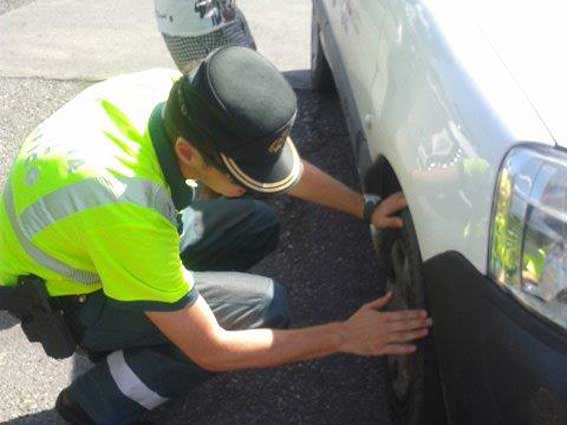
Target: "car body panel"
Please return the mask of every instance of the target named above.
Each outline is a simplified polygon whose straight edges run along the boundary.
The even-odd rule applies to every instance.
[[[536,3],[530,2],[480,0],[476,2],[472,13],[476,14],[475,19],[479,24],[483,32],[519,86],[524,92],[558,144],[567,147],[567,124],[564,108],[559,106],[567,95],[565,80],[567,73],[567,60],[563,54],[565,40],[567,40],[567,28],[564,23],[567,12],[567,4],[554,0],[541,0]]]
[[[318,26],[320,39],[327,60],[332,72],[337,88],[341,94],[341,104],[353,146],[353,150],[355,158],[355,164],[361,176],[370,165],[370,156],[367,143],[366,143],[362,129],[362,123],[357,112],[356,104],[352,95],[353,91],[350,80],[347,76],[344,64],[345,63],[344,54],[339,48],[337,41],[340,35],[340,18],[339,9],[337,5],[340,0],[326,1],[315,1],[313,8],[313,18]]]
[[[424,260],[449,249],[463,252],[481,272],[486,272],[488,231],[493,197],[476,200],[478,194],[492,193],[500,163],[509,149],[520,141],[554,144],[553,139],[525,95],[510,76],[507,69],[476,26],[450,2],[431,2],[436,8],[434,20],[426,2],[388,0],[380,1],[383,27],[378,38],[378,53],[374,56],[375,46],[367,50],[359,31],[367,27],[359,17],[377,9],[362,10],[368,2],[349,0],[329,0],[321,2],[329,15],[329,28],[322,32],[327,43],[335,44],[341,53],[328,60],[336,78],[355,149],[355,154],[361,176],[378,155],[385,156],[397,172],[414,218],[417,235]],[[360,96],[363,77],[373,75],[368,95]],[[362,145],[367,145],[369,158],[365,158]],[[351,68],[367,68],[356,74]],[[479,181],[478,172],[486,175]],[[355,51],[346,55],[345,50]]]

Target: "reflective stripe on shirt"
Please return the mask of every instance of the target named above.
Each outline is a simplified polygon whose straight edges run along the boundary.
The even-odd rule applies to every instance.
[[[31,241],[33,236],[50,225],[65,217],[89,208],[121,202],[126,202],[153,209],[166,218],[172,225],[176,227],[176,214],[174,206],[166,188],[152,181],[143,179],[123,177],[101,177],[87,179],[59,189],[41,198],[26,208],[19,218],[15,212],[14,201],[10,181],[6,186],[4,193],[4,200],[9,221],[21,245],[27,254],[41,265],[73,281],[86,284],[100,283],[101,279],[96,273],[75,268],[60,261],[35,246]]]
[[[28,255],[41,265],[63,276],[70,280],[86,284],[91,284],[100,282],[99,276],[95,273],[74,268],[60,261],[34,246],[31,242],[25,235],[15,211],[11,185],[8,180],[4,193],[4,199],[7,215],[13,230],[22,247]]]
[[[113,179],[101,178],[90,178],[59,189],[43,197],[25,209],[20,218],[22,229],[27,238],[31,239],[34,235],[50,225],[61,219],[89,208],[101,206],[119,202],[126,202],[153,209],[167,219],[172,225],[176,226],[176,215],[174,207],[166,188],[151,181],[134,178],[121,177]]]

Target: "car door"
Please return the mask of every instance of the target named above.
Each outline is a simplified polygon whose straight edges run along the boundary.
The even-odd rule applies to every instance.
[[[336,12],[338,20],[335,24],[339,29],[337,39],[337,44],[343,56],[343,62],[352,95],[355,110],[350,112],[356,115],[360,128],[356,129],[355,144],[355,159],[362,176],[369,163],[360,163],[361,158],[369,157],[365,154],[360,151],[367,148],[366,142],[373,132],[376,124],[376,112],[373,97],[372,88],[377,75],[378,59],[384,18],[386,11],[388,0],[338,0]]]

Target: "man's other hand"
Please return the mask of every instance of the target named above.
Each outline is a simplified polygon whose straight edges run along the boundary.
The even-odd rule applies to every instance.
[[[407,207],[407,202],[402,192],[397,192],[384,199],[374,211],[372,215],[372,224],[377,228],[401,228],[403,225],[403,220],[399,217],[395,216],[396,213]]]

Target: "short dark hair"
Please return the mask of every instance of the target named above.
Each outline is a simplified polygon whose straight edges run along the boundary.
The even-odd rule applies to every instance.
[[[188,141],[201,155],[206,165],[216,168],[224,172],[227,171],[218,151],[216,150],[210,134],[204,129],[193,128],[189,129],[187,125],[183,126],[183,130],[175,123],[179,119],[183,119],[183,116],[177,116],[180,107],[178,97],[174,95],[179,86],[182,82],[180,78],[172,87],[165,109],[163,120],[164,127],[168,138],[171,143],[175,144],[176,140],[181,137]]]
[[[175,144],[178,138],[182,138],[188,141],[199,153],[202,157],[206,165],[225,171],[225,167],[219,153],[214,148],[212,144],[204,141],[199,137],[189,137],[181,133],[171,121],[164,121],[164,127],[170,143]]]

